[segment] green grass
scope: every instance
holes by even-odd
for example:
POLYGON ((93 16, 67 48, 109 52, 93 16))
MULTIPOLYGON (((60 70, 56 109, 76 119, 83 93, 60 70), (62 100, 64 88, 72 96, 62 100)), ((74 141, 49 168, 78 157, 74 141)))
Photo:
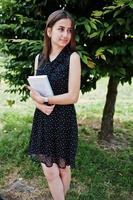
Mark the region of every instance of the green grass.
MULTIPOLYGON (((133 175, 132 177, 133 170, 133 161, 130 157, 133 153, 133 106, 132 101, 133 97, 132 90, 133 92, 133 87, 127 84, 123 87, 119 85, 119 92, 116 104, 116 111, 114 119, 114 132, 120 144, 120 148, 108 149, 102 146, 97 143, 97 134, 100 129, 100 123, 105 99, 107 84, 107 78, 98 81, 98 86, 96 91, 92 91, 82 96, 81 94, 79 101, 76 106, 79 128, 79 144, 76 163, 76 168, 72 172, 72 180, 71 189, 68 194, 67 199, 70 200, 133 200, 133 175)), ((22 177, 27 180, 32 184, 37 186, 42 193, 48 188, 42 172, 40 165, 30 160, 27 154, 28 144, 32 122, 32 118, 34 110, 34 107, 30 99, 26 102, 20 102, 17 95, 2 93, 7 86, 1 81, 1 90, 0 88, 1 101, 0 110, 1 108, 0 117, 1 122, 0 125, 0 182, 1 187, 7 184, 8 177, 13 175, 16 170, 20 177, 22 177), (13 99, 16 103, 11 107, 8 106, 7 99, 13 99)))

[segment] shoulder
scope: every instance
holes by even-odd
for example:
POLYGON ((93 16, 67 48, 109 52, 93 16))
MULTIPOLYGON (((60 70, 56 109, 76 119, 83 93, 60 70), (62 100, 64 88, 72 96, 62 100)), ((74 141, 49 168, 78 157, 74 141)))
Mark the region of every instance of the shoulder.
MULTIPOLYGON (((70 57, 70 62, 69 66, 70 70, 72 70, 73 72, 73 70, 76 71, 80 71, 81 69, 81 63, 79 54, 77 52, 73 52, 70 57), (77 70, 78 69, 80 70, 77 70)), ((74 73, 75 73, 76 72, 74 72, 74 73)))
POLYGON ((77 52, 73 52, 70 56, 70 63, 76 63, 74 62, 79 63, 80 63, 80 57, 78 53, 77 52))
POLYGON ((35 56, 35 60, 34 64, 35 72, 36 72, 39 66, 40 60, 40 54, 38 54, 35 56))
POLYGON ((73 61, 80 61, 80 57, 78 53, 77 52, 73 52, 70 56, 70 62, 73 61))
POLYGON ((38 63, 40 53, 39 55, 38 53, 35 57, 35 63, 38 63))
POLYGON ((42 52, 40 53, 38 53, 35 57, 35 63, 39 63, 38 64, 43 61, 41 60, 44 60, 44 56, 42 52))
POLYGON ((35 57, 35 59, 38 59, 40 54, 37 54, 35 57))
POLYGON ((35 62, 37 63, 39 58, 39 54, 38 53, 35 57, 35 62))

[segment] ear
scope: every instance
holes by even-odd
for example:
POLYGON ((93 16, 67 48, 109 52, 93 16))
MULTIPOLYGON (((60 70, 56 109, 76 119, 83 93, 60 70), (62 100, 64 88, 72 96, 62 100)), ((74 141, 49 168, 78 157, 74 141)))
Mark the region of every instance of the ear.
POLYGON ((47 34, 50 39, 51 35, 52 30, 49 26, 47 29, 47 34))

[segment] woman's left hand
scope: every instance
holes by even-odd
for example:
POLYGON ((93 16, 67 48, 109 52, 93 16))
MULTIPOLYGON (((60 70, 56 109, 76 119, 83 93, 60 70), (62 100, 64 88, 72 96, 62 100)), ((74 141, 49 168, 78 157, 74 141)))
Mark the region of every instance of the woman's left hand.
POLYGON ((43 101, 44 101, 42 96, 35 90, 30 86, 27 86, 27 87, 30 91, 30 95, 33 100, 39 103, 43 103, 43 101))

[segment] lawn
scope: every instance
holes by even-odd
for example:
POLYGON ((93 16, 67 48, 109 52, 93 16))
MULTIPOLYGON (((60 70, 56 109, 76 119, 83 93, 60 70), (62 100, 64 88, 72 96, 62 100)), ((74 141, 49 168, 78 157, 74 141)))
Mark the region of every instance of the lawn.
MULTIPOLYGON (((72 179, 71 188, 67 196, 67 200, 133 200, 133 120, 133 85, 129 86, 127 83, 123 86, 119 85, 118 92, 118 96, 116 104, 116 110, 114 118, 114 133, 116 137, 113 143, 110 145, 106 143, 99 144, 97 141, 97 134, 100 129, 101 116, 105 101, 108 79, 104 78, 98 82, 96 90, 83 95, 81 94, 78 102, 76 105, 79 129, 79 144, 76 163, 76 168, 72 172, 72 179)), ((3 93, 7 86, 2 80, 0 86, 0 94, 1 98, 0 109, 0 166, 0 184, 1 190, 12 181, 19 178, 23 178, 29 185, 35 187, 37 191, 34 197, 29 195, 19 194, 20 198, 15 193, 13 194, 14 199, 20 199, 24 200, 35 199, 42 200, 48 192, 48 187, 42 172, 40 165, 30 160, 27 155, 28 143, 31 128, 33 112, 34 112, 34 106, 30 99, 26 102, 20 102, 18 95, 3 93), (8 104, 9 100, 15 100, 15 103, 11 108, 8 104)))

